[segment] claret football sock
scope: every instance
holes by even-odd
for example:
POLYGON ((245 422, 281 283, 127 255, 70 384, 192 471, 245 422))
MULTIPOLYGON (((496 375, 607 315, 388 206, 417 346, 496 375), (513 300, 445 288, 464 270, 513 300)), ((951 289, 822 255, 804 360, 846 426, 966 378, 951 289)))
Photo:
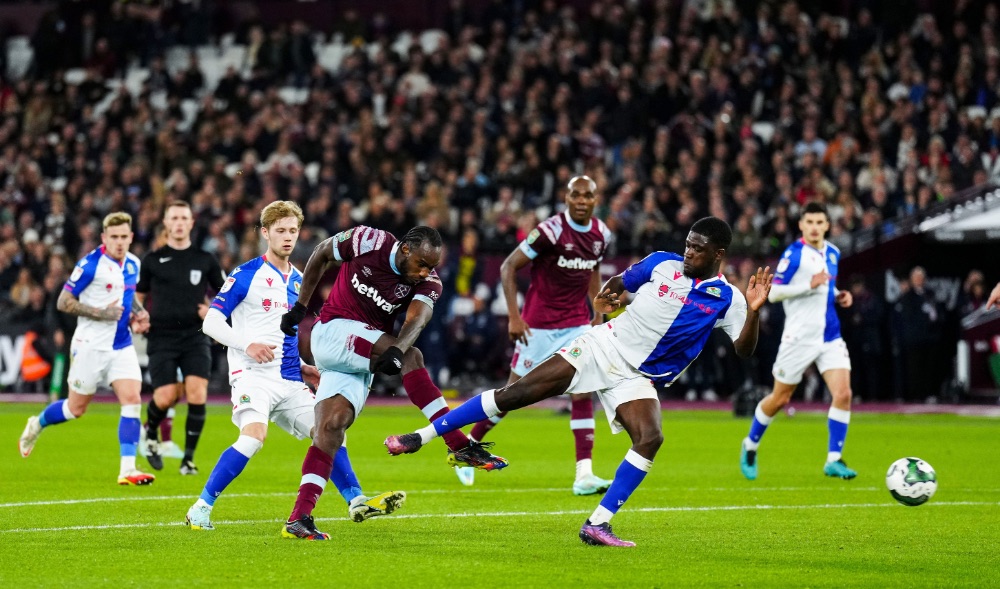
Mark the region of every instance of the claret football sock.
MULTIPOLYGON (((429 421, 433 422, 437 419, 449 413, 449 408, 440 390, 433 382, 426 368, 419 368, 403 375, 401 380, 411 402, 423 412, 429 421)), ((458 430, 441 435, 449 449, 457 450, 468 446, 469 441, 467 436, 458 430)))

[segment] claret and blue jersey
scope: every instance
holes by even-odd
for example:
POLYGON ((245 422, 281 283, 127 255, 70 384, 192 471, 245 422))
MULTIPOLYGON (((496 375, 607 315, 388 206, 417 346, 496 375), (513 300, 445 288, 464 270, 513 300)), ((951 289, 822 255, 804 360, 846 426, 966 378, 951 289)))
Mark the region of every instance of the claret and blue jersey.
POLYGON ((248 344, 253 342, 278 346, 274 351, 275 360, 262 366, 241 351, 230 348, 228 354, 230 371, 234 373, 252 366, 256 368, 279 367, 281 376, 285 380, 302 381, 298 346, 298 336, 287 336, 280 329, 281 316, 297 302, 303 275, 293 266, 287 277, 263 256, 239 265, 227 278, 222 288, 211 304, 211 308, 218 310, 230 321, 237 336, 248 344))
POLYGON ((840 324, 836 309, 835 300, 837 291, 835 285, 841 253, 838 248, 827 241, 819 250, 799 239, 786 248, 777 266, 770 296, 772 302, 782 301, 786 317, 782 340, 787 341, 801 341, 805 343, 820 343, 807 341, 822 336, 822 342, 831 342, 841 337, 840 324), (825 270, 831 276, 830 281, 810 289, 811 277, 825 270))
POLYGON ((615 336, 611 340, 624 358, 641 373, 663 384, 669 385, 684 371, 703 349, 712 329, 721 327, 734 342, 742 331, 748 309, 743 294, 721 275, 705 280, 694 279, 683 275, 683 256, 666 252, 655 252, 628 268, 622 275, 625 289, 636 295, 623 314, 606 324, 615 336))
POLYGON ((89 253, 77 263, 63 288, 84 304, 101 310, 116 302, 125 308, 118 322, 99 321, 80 316, 73 338, 95 350, 120 350, 132 345, 132 338, 129 324, 132 305, 140 270, 140 260, 131 253, 126 253, 126 259, 120 261, 108 256, 103 245, 89 253))

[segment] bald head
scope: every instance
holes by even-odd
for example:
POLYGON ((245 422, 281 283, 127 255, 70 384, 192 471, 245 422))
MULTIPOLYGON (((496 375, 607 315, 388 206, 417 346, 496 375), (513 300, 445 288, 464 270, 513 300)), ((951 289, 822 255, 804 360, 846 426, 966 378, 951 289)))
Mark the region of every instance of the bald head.
POLYGON ((585 175, 573 177, 567 184, 567 191, 565 199, 568 214, 573 222, 582 225, 590 225, 596 202, 596 181, 585 175))

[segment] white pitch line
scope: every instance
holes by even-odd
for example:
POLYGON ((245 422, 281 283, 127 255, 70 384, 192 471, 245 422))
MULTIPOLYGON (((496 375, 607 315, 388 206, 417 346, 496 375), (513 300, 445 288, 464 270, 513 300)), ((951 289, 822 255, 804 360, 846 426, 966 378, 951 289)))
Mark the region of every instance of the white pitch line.
MULTIPOLYGON (((10 508, 61 505, 70 505, 94 503, 192 499, 195 495, 188 494, 184 495, 172 495, 94 498, 58 500, 48 500, 24 502, 0 503, 0 508, 10 508)), ((738 488, 724 487, 705 488, 699 487, 682 488, 660 487, 642 487, 642 491, 677 492, 782 492, 815 491, 816 487, 742 487, 738 488)), ((568 492, 568 487, 556 488, 528 488, 428 489, 410 491, 406 493, 419 494, 446 494, 513 493, 543 493, 568 492)), ((225 498, 245 498, 294 496, 295 492, 284 492, 282 493, 242 493, 224 494, 225 498)), ((842 488, 846 491, 878 491, 879 487, 851 487, 842 488)))
MULTIPOLYGON (((630 512, 652 513, 657 512, 701 512, 726 511, 783 510, 841 509, 850 508, 898 508, 903 507, 893 503, 882 503, 795 505, 748 505, 653 507, 630 509, 630 512)), ((392 516, 383 520, 447 518, 500 517, 527 517, 577 515, 590 514, 591 509, 532 512, 528 511, 430 514, 412 514, 392 516)), ((0 534, 73 531, 170 527, 187 525, 179 522, 146 522, 141 523, 39 528, 20 528, 5 530, 0 530, 0 534)), ((281 519, 260 519, 258 520, 226 520, 214 522, 215 525, 251 525, 281 523, 281 519)), ((936 507, 953 506, 1000 506, 1000 502, 983 502, 959 501, 930 503, 927 505, 936 507)), ((351 520, 347 518, 317 518, 316 521, 338 522, 351 520)))

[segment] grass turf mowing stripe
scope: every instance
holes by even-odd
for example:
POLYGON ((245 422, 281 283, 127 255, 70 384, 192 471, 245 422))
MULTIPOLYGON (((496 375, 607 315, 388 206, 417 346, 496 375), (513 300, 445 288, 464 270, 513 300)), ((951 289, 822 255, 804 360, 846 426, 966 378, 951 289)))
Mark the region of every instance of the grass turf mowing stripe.
MULTIPOLYGON (((91 498, 60 500, 46 500, 27 502, 0 503, 0 508, 11 508, 56 505, 66 505, 126 501, 140 501, 190 499, 195 495, 178 495, 91 498)), ((816 490, 812 487, 770 487, 730 488, 726 487, 704 488, 643 487, 644 490, 670 492, 700 492, 704 491, 715 492, 795 492, 816 490)), ((486 489, 429 489, 406 491, 415 494, 440 494, 515 493, 535 493, 568 492, 568 487, 558 487, 556 488, 539 488, 517 489, 502 488, 486 489)), ((295 496, 296 492, 281 492, 279 493, 240 493, 223 495, 228 498, 241 498, 295 496)), ((846 487, 842 490, 853 491, 878 491, 879 487, 846 487)), ((951 489, 959 491, 966 489, 951 489)))
MULTIPOLYGON (((850 508, 900 508, 905 506, 887 502, 883 503, 796 505, 748 505, 653 507, 631 509, 627 511, 644 513, 659 512, 704 512, 727 511, 776 510, 845 509, 850 508)), ((388 520, 443 518, 498 517, 529 517, 575 515, 590 514, 592 509, 535 512, 529 511, 427 514, 410 514, 389 516, 381 519, 388 520)), ((183 522, 144 522, 131 524, 113 524, 86 526, 74 526, 39 528, 18 528, 6 530, 0 530, 0 534, 119 529, 186 526, 183 522)), ((942 507, 951 506, 1000 506, 1000 502, 957 501, 929 503, 924 506, 942 507)), ((226 520, 212 523, 214 525, 253 525, 275 523, 283 523, 282 519, 263 519, 259 520, 226 520)), ((316 522, 340 522, 353 521, 348 518, 316 518, 316 522)))

